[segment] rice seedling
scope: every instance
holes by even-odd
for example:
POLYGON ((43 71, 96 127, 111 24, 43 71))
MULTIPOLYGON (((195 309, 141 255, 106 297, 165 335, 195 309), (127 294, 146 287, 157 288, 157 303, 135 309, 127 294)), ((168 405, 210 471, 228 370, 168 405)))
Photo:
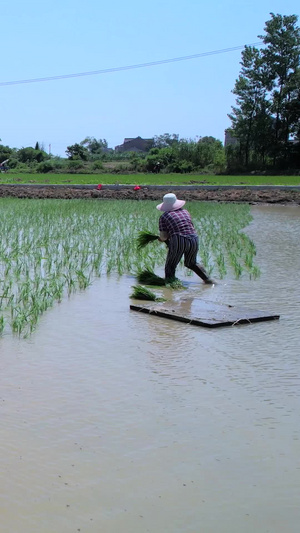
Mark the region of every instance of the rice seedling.
POLYGON ((139 283, 141 283, 146 285, 161 286, 165 286, 166 282, 165 278, 160 277, 156 275, 153 271, 148 268, 142 271, 138 272, 136 276, 139 283))
POLYGON ((138 250, 142 249, 143 248, 149 243, 159 239, 159 236, 151 233, 147 231, 140 231, 138 236, 137 239, 137 246, 138 250))
POLYGON ((170 279, 166 279, 156 275, 152 270, 148 268, 142 271, 138 272, 136 276, 139 283, 142 283, 146 285, 157 286, 165 286, 172 289, 181 289, 185 288, 183 284, 180 280, 176 278, 170 279))
POLYGON ((225 264, 225 258, 223 253, 221 252, 219 252, 216 256, 216 260, 218 268, 219 275, 221 279, 223 279, 227 272, 225 264))
POLYGON ((152 291, 145 287, 141 285, 137 285, 132 287, 133 291, 129 298, 135 299, 153 301, 163 301, 163 299, 156 296, 156 294, 152 291))
POLYGON ((83 270, 76 270, 77 279, 78 285, 80 289, 85 289, 89 286, 91 285, 91 278, 90 276, 85 274, 83 270))
POLYGON ((176 278, 173 279, 167 280, 166 281, 166 287, 175 290, 179 290, 184 289, 186 288, 180 280, 176 278))
POLYGON ((245 265, 250 271, 253 267, 253 255, 249 254, 246 254, 245 261, 245 265))
POLYGON ((0 320, 0 335, 3 335, 3 333, 5 326, 5 320, 3 315, 1 315, 0 320))
POLYGON ((250 279, 257 279, 260 275, 261 274, 260 270, 258 266, 253 266, 253 267, 250 273, 250 279))

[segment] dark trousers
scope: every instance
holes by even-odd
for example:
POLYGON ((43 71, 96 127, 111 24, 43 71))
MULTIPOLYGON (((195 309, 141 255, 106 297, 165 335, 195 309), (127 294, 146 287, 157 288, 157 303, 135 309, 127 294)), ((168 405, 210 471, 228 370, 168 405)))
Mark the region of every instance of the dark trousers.
POLYGON ((196 261, 198 250, 198 236, 184 236, 177 234, 171 236, 168 242, 168 252, 165 267, 165 278, 170 279, 174 278, 176 269, 183 255, 184 255, 184 266, 195 272, 202 280, 207 281, 209 277, 204 268, 197 263, 196 261))

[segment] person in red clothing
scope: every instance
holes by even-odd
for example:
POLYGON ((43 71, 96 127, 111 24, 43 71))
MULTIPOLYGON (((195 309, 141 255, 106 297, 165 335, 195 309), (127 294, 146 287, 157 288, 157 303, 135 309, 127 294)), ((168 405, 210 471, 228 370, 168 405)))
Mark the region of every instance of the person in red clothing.
POLYGON ((159 227, 160 235, 159 240, 168 244, 168 252, 165 265, 165 279, 170 280, 175 279, 175 272, 181 258, 184 254, 184 265, 193 271, 207 284, 213 284, 214 282, 209 276, 203 267, 196 262, 199 244, 198 237, 196 232, 189 212, 183 208, 185 201, 177 199, 176 194, 169 193, 163 196, 163 202, 156 206, 158 210, 163 212, 159 219, 159 227))

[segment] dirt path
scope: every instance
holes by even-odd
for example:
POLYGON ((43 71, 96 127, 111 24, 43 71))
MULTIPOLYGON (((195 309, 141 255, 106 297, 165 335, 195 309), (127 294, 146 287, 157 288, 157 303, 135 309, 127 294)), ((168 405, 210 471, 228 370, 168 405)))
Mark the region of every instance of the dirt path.
MULTIPOLYGON (((75 186, 49 186, 45 185, 41 186, 28 185, 0 185, 0 197, 35 198, 46 198, 69 199, 83 198, 106 199, 121 199, 148 200, 162 200, 162 196, 167 192, 166 188, 152 188, 143 187, 139 190, 134 190, 132 186, 116 188, 112 188, 109 186, 103 186, 102 190, 97 190, 96 186, 83 187, 75 186)), ((288 189, 275 189, 267 186, 263 189, 251 188, 219 188, 214 190, 201 187, 192 189, 182 186, 169 188, 170 190, 186 200, 245 203, 255 204, 257 203, 272 204, 276 203, 300 205, 300 191, 292 188, 288 189)))

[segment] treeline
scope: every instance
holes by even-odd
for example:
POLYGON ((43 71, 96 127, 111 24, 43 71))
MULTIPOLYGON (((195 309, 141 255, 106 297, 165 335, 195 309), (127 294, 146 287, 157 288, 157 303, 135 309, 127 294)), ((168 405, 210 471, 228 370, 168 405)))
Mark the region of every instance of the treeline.
POLYGON ((217 173, 225 171, 226 167, 225 151, 222 142, 212 137, 203 137, 196 140, 186 139, 180 139, 177 134, 165 134, 155 137, 147 152, 118 152, 107 148, 107 140, 88 137, 79 143, 68 146, 66 152, 67 158, 54 156, 45 152, 42 145, 36 143, 35 148, 29 147, 19 149, 12 149, 6 146, 0 145, 0 163, 5 161, 5 168, 20 173, 49 173, 88 173, 111 172, 153 172, 162 171, 166 173, 174 172, 187 173, 192 172, 217 173))
POLYGON ((264 35, 257 36, 262 40, 263 47, 259 49, 255 47, 246 46, 242 54, 240 75, 235 84, 233 92, 236 96, 236 106, 232 107, 232 112, 228 115, 231 120, 231 129, 226 131, 231 138, 230 143, 226 148, 227 171, 279 170, 300 169, 300 30, 297 24, 297 15, 286 16, 271 14, 271 19, 265 22, 264 35))

